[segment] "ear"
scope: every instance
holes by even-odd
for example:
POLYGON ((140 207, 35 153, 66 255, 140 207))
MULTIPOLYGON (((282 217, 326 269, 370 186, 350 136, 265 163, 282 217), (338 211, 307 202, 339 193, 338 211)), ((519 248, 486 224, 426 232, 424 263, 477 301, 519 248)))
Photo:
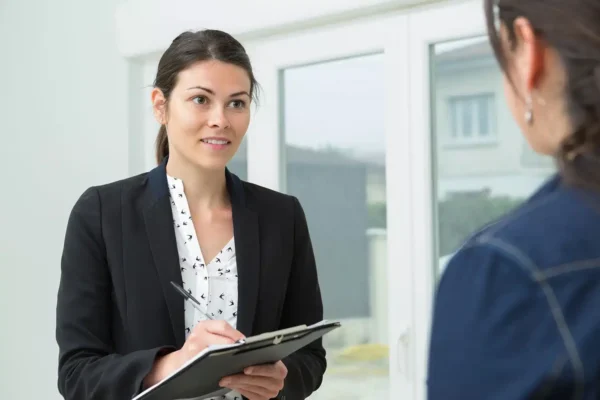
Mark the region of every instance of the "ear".
POLYGON ((159 124, 164 125, 167 123, 167 104, 166 99, 162 91, 158 88, 154 88, 151 93, 151 99, 153 106, 153 111, 155 118, 159 124))
POLYGON ((545 45, 536 35, 531 23, 525 17, 518 17, 514 22, 514 29, 516 40, 518 57, 517 62, 522 85, 526 93, 531 93, 538 85, 544 69, 545 51, 545 45))

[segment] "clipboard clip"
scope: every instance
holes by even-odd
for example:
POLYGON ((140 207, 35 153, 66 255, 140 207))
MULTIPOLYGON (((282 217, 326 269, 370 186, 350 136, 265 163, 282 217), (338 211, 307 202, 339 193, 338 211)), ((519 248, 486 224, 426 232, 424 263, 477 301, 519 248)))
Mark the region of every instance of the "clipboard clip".
POLYGON ((284 335, 280 335, 276 336, 273 340, 273 344, 276 345, 280 344, 283 339, 284 335))

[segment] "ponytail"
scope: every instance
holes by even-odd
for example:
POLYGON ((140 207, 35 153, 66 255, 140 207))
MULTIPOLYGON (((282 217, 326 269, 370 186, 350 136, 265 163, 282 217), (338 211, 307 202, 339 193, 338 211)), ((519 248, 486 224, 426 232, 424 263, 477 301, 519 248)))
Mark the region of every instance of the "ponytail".
POLYGON ((158 165, 163 161, 163 159, 169 155, 169 151, 167 131, 165 125, 161 125, 156 140, 156 159, 158 165))

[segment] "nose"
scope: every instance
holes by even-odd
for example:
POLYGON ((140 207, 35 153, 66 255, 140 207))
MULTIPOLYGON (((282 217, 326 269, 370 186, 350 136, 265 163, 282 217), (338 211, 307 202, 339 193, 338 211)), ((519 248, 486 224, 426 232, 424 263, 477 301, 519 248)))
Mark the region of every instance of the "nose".
POLYGON ((229 122, 226 115, 223 107, 219 106, 213 106, 210 112, 208 123, 211 127, 224 129, 229 127, 229 122))

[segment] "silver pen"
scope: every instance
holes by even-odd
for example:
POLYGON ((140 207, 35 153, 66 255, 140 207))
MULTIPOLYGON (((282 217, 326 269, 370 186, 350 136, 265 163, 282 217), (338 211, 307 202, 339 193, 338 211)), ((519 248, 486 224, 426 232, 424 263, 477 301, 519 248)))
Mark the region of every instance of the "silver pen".
POLYGON ((205 312, 201 309, 201 305, 199 301, 190 293, 185 290, 175 282, 171 281, 171 285, 186 299, 190 301, 192 303, 193 307, 197 310, 208 319, 212 320, 213 318, 211 317, 205 312))

